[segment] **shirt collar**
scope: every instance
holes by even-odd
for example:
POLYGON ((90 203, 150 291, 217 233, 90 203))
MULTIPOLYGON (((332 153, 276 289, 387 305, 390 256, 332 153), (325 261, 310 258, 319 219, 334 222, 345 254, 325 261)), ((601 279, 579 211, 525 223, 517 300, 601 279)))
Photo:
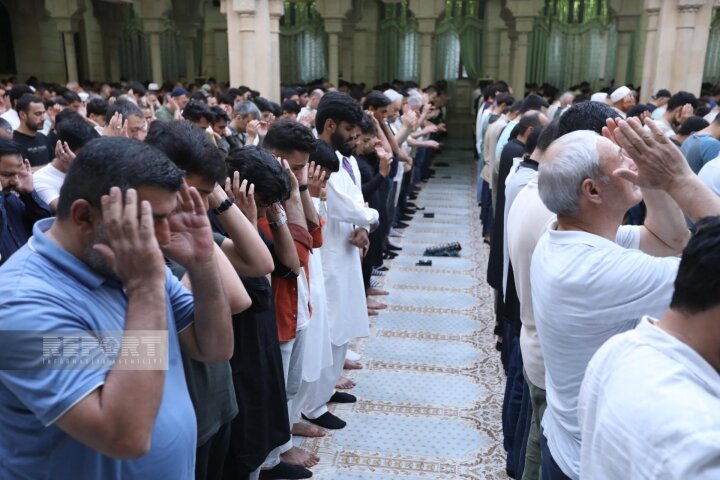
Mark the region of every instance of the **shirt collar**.
POLYGON ((62 248, 49 238, 45 233, 52 225, 56 218, 47 218, 36 222, 33 228, 33 236, 28 240, 28 245, 31 250, 41 255, 53 263, 64 272, 73 276, 82 284, 88 288, 95 289, 101 286, 108 279, 92 269, 86 264, 62 248))
POLYGON ((663 354, 682 364, 711 392, 717 397, 720 397, 720 381, 718 381, 718 372, 704 358, 688 345, 678 339, 656 325, 656 320, 645 315, 635 330, 648 341, 649 346, 657 349, 663 354))
POLYGON ((595 234, 578 230, 557 230, 557 220, 554 220, 547 229, 552 243, 561 245, 582 244, 598 248, 606 248, 610 246, 619 246, 615 243, 595 234))

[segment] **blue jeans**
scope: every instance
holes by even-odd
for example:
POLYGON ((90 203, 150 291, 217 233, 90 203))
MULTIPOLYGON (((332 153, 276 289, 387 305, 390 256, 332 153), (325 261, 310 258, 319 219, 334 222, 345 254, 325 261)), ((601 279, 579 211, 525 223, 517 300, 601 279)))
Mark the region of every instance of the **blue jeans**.
POLYGON ((541 475, 543 480, 571 480, 559 467, 553 458, 548 446, 546 437, 542 433, 541 438, 541 475))
POLYGON ((506 471, 514 476, 520 467, 520 471, 524 466, 524 446, 527 440, 526 427, 531 416, 529 396, 524 393, 527 389, 524 383, 522 359, 518 337, 510 325, 506 325, 506 333, 505 341, 510 347, 505 394, 503 400, 502 419, 504 439, 504 447, 507 453, 506 471), (520 457, 523 461, 519 462, 520 457))

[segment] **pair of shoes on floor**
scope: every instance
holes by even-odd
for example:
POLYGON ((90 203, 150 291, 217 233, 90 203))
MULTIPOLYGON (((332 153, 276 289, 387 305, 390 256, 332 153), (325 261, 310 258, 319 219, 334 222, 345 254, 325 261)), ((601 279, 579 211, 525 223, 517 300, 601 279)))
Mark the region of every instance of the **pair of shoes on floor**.
POLYGON ((280 463, 271 469, 261 470, 259 478, 262 480, 267 480, 286 479, 290 480, 311 478, 313 474, 311 471, 304 467, 299 465, 295 465, 281 461, 280 463))
POLYGON ((397 257, 398 255, 397 253, 390 251, 388 251, 383 254, 383 259, 387 259, 391 260, 397 257))
POLYGON ((319 426, 326 429, 335 430, 341 429, 346 426, 346 422, 328 411, 319 417, 314 419, 311 419, 302 414, 302 418, 309 422, 319 426))
POLYGON ((396 229, 392 227, 389 233, 389 237, 401 238, 404 237, 404 234, 396 229))
POLYGON ((388 245, 387 249, 390 251, 395 251, 395 252, 403 250, 402 249, 402 247, 388 243, 388 245))
POLYGON ((371 275, 374 276, 382 276, 384 275, 384 271, 381 270, 376 267, 373 267, 371 271, 371 275))
POLYGON ((420 260, 414 265, 419 266, 432 266, 432 260, 420 260))
POLYGON ((370 279, 370 284, 369 284, 371 288, 381 288, 382 286, 382 285, 377 279, 373 278, 370 279))
POLYGON ((424 252, 423 256, 441 256, 454 257, 459 256, 459 252, 462 248, 460 242, 452 242, 444 244, 428 247, 424 252))
POLYGON ((401 221, 398 221, 395 226, 395 228, 399 229, 403 229, 408 227, 410 225, 401 221))

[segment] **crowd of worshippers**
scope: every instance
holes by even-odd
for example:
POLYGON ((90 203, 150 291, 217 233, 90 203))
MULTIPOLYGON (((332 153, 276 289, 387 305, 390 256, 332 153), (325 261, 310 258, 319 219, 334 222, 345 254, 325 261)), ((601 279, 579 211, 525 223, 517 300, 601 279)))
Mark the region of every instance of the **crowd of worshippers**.
POLYGON ((9 127, 0 142, 0 277, 0 478, 206 479, 309 478, 320 457, 292 443, 294 436, 320 437, 347 424, 328 409, 328 404, 357 402, 347 390, 356 384, 343 374, 344 368, 363 368, 358 354, 348 349, 350 341, 369 335, 369 316, 383 309, 381 276, 401 247, 403 231, 415 210, 413 199, 432 173, 431 162, 445 131, 443 86, 386 85, 354 97, 334 88, 284 88, 281 109, 245 86, 215 92, 176 85, 158 93, 157 86, 130 82, 122 90, 34 84, 5 85, 3 123, 9 127))
POLYGON ((534 92, 517 101, 506 83, 500 81, 485 88, 477 112, 478 202, 489 251, 487 281, 495 292, 496 335, 506 382, 501 416, 507 475, 519 479, 720 479, 720 197, 720 121, 718 95, 700 99, 687 92, 658 91, 649 105, 638 108, 636 93, 625 86, 589 98, 569 92, 552 101, 534 92), (712 101, 709 113, 702 104, 712 101))

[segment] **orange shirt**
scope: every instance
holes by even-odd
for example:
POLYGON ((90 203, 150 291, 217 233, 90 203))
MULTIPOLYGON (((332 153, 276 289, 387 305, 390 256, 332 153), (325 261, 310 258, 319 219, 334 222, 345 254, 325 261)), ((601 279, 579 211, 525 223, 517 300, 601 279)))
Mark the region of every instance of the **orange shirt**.
MULTIPOLYGON (((286 342, 294 339, 296 335, 298 302, 297 277, 283 278, 272 276, 272 284, 279 341, 286 342)), ((300 262, 309 284, 309 273, 308 268, 309 256, 313 249, 322 246, 322 231, 320 226, 308 223, 308 231, 296 224, 288 223, 288 227, 292 236, 300 262)), ((272 240, 273 238, 272 231, 266 218, 258 218, 258 226, 265 236, 272 240)), ((308 306, 312 314, 311 305, 308 306)))

